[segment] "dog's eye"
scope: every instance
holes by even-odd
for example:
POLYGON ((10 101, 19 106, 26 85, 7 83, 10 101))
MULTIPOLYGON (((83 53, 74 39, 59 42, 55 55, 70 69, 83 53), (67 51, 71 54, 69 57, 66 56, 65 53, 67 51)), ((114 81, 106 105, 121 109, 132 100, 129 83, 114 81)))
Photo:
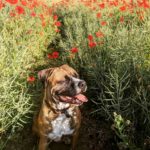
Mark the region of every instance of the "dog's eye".
POLYGON ((73 77, 78 78, 79 78, 79 76, 76 72, 75 74, 74 72, 73 77))
POLYGON ((57 84, 61 84, 65 83, 65 81, 57 81, 57 84))
POLYGON ((65 79, 68 81, 70 81, 71 78, 69 76, 65 76, 65 79))

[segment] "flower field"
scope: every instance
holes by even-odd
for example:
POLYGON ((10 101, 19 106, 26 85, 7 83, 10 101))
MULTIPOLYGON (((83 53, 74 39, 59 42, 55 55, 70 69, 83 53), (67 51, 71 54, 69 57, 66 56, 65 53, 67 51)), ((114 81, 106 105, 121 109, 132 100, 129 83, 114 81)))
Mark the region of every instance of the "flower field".
POLYGON ((31 126, 33 115, 39 106, 42 86, 37 79, 37 72, 42 69, 48 66, 52 67, 67 63, 79 71, 80 76, 86 80, 88 85, 88 90, 87 95, 90 101, 85 107, 92 110, 90 114, 98 119, 102 118, 107 119, 112 126, 112 130, 116 136, 115 141, 119 149, 128 149, 132 150, 140 149, 142 150, 150 148, 150 56, 150 0, 54 0, 0 0, 0 71, 1 69, 0 79, 0 149, 5 149, 7 142, 11 138, 27 124, 31 126))

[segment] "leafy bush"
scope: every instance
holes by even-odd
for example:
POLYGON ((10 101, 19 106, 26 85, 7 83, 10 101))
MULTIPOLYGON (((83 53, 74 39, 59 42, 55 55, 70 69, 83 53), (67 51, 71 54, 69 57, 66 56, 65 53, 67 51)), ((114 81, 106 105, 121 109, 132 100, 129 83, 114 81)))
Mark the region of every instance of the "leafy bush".
POLYGON ((0 68, 1 72, 0 77, 0 133, 5 132, 10 126, 13 130, 15 127, 22 126, 27 120, 28 116, 32 109, 33 103, 32 96, 36 96, 31 93, 30 87, 34 88, 34 84, 26 82, 33 82, 35 79, 33 72, 33 68, 38 66, 41 62, 41 58, 43 58, 44 53, 47 49, 48 44, 52 42, 56 35, 55 29, 56 31, 57 27, 52 24, 54 24, 51 12, 51 8, 43 3, 36 1, 28 1, 8 0, 3 2, 0 8, 0 68))
POLYGON ((58 9, 55 13, 61 18, 62 25, 61 36, 58 40, 60 44, 55 46, 62 54, 62 59, 58 63, 62 63, 66 62, 77 69, 78 69, 82 77, 88 82, 89 91, 88 93, 91 100, 97 105, 93 106, 96 107, 95 113, 113 120, 113 112, 117 112, 127 119, 132 121, 136 130, 134 134, 135 135, 134 142, 142 147, 145 138, 150 135, 149 125, 150 127, 150 109, 149 111, 150 103, 150 78, 149 74, 150 68, 149 66, 150 62, 150 19, 149 15, 150 13, 146 6, 139 3, 125 3, 121 2, 116 4, 100 3, 95 2, 89 3, 87 8, 85 5, 77 4, 67 8, 58 7, 58 9))
MULTIPOLYGON (((6 0, 4 4, 0 1, 0 57, 0 71, 1 69, 0 80, 0 133, 5 132, 10 126, 13 130, 17 125, 21 126, 32 111, 34 93, 33 92, 36 87, 33 83, 35 79, 34 74, 34 68, 47 63, 45 59, 45 53, 50 64, 58 65, 67 63, 77 69, 79 73, 88 83, 88 95, 95 110, 93 113, 113 120, 113 112, 120 114, 126 120, 130 119, 133 124, 134 132, 130 135, 122 130, 120 133, 121 137, 125 132, 125 138, 120 138, 126 142, 130 142, 131 145, 143 147, 144 140, 150 135, 150 108, 150 78, 149 74, 150 70, 150 23, 149 10, 150 4, 145 0, 143 2, 137 1, 137 3, 126 1, 112 1, 102 2, 101 0, 92 2, 88 1, 71 1, 71 3, 64 0, 60 1, 57 6, 52 8, 47 6, 44 2, 40 2, 32 0, 26 1, 10 0, 6 0), (58 31, 60 36, 56 36, 58 31), (126 137, 131 139, 126 141, 126 137), (54 15, 52 20, 52 12, 54 15), (135 138, 130 138, 132 136, 135 138)), ((116 129, 122 127, 121 123, 116 129)), ((47 1, 47 4, 51 4, 51 1, 47 1)))

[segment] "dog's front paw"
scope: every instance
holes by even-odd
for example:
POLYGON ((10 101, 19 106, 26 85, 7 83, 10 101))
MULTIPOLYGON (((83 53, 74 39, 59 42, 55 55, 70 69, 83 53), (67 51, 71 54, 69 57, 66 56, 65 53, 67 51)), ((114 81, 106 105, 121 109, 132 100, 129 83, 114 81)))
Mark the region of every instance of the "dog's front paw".
POLYGON ((71 144, 71 138, 69 137, 63 137, 62 141, 67 145, 71 144))

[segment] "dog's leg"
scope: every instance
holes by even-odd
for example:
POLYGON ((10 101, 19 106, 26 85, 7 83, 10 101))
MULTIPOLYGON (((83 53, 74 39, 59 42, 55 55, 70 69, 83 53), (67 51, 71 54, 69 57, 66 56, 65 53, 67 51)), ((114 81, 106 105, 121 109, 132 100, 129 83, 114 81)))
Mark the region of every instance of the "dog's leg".
POLYGON ((72 146, 71 150, 75 150, 76 148, 78 138, 79 132, 80 131, 76 131, 73 136, 72 142, 72 146))
POLYGON ((76 116, 74 117, 74 121, 76 125, 75 129, 76 127, 74 134, 73 135, 72 142, 72 146, 71 150, 75 150, 76 148, 78 138, 79 134, 79 130, 81 125, 81 113, 79 109, 80 108, 76 108, 75 113, 76 111, 76 116))
POLYGON ((47 137, 46 136, 42 136, 41 138, 40 136, 39 145, 39 150, 46 150, 47 146, 47 137))

